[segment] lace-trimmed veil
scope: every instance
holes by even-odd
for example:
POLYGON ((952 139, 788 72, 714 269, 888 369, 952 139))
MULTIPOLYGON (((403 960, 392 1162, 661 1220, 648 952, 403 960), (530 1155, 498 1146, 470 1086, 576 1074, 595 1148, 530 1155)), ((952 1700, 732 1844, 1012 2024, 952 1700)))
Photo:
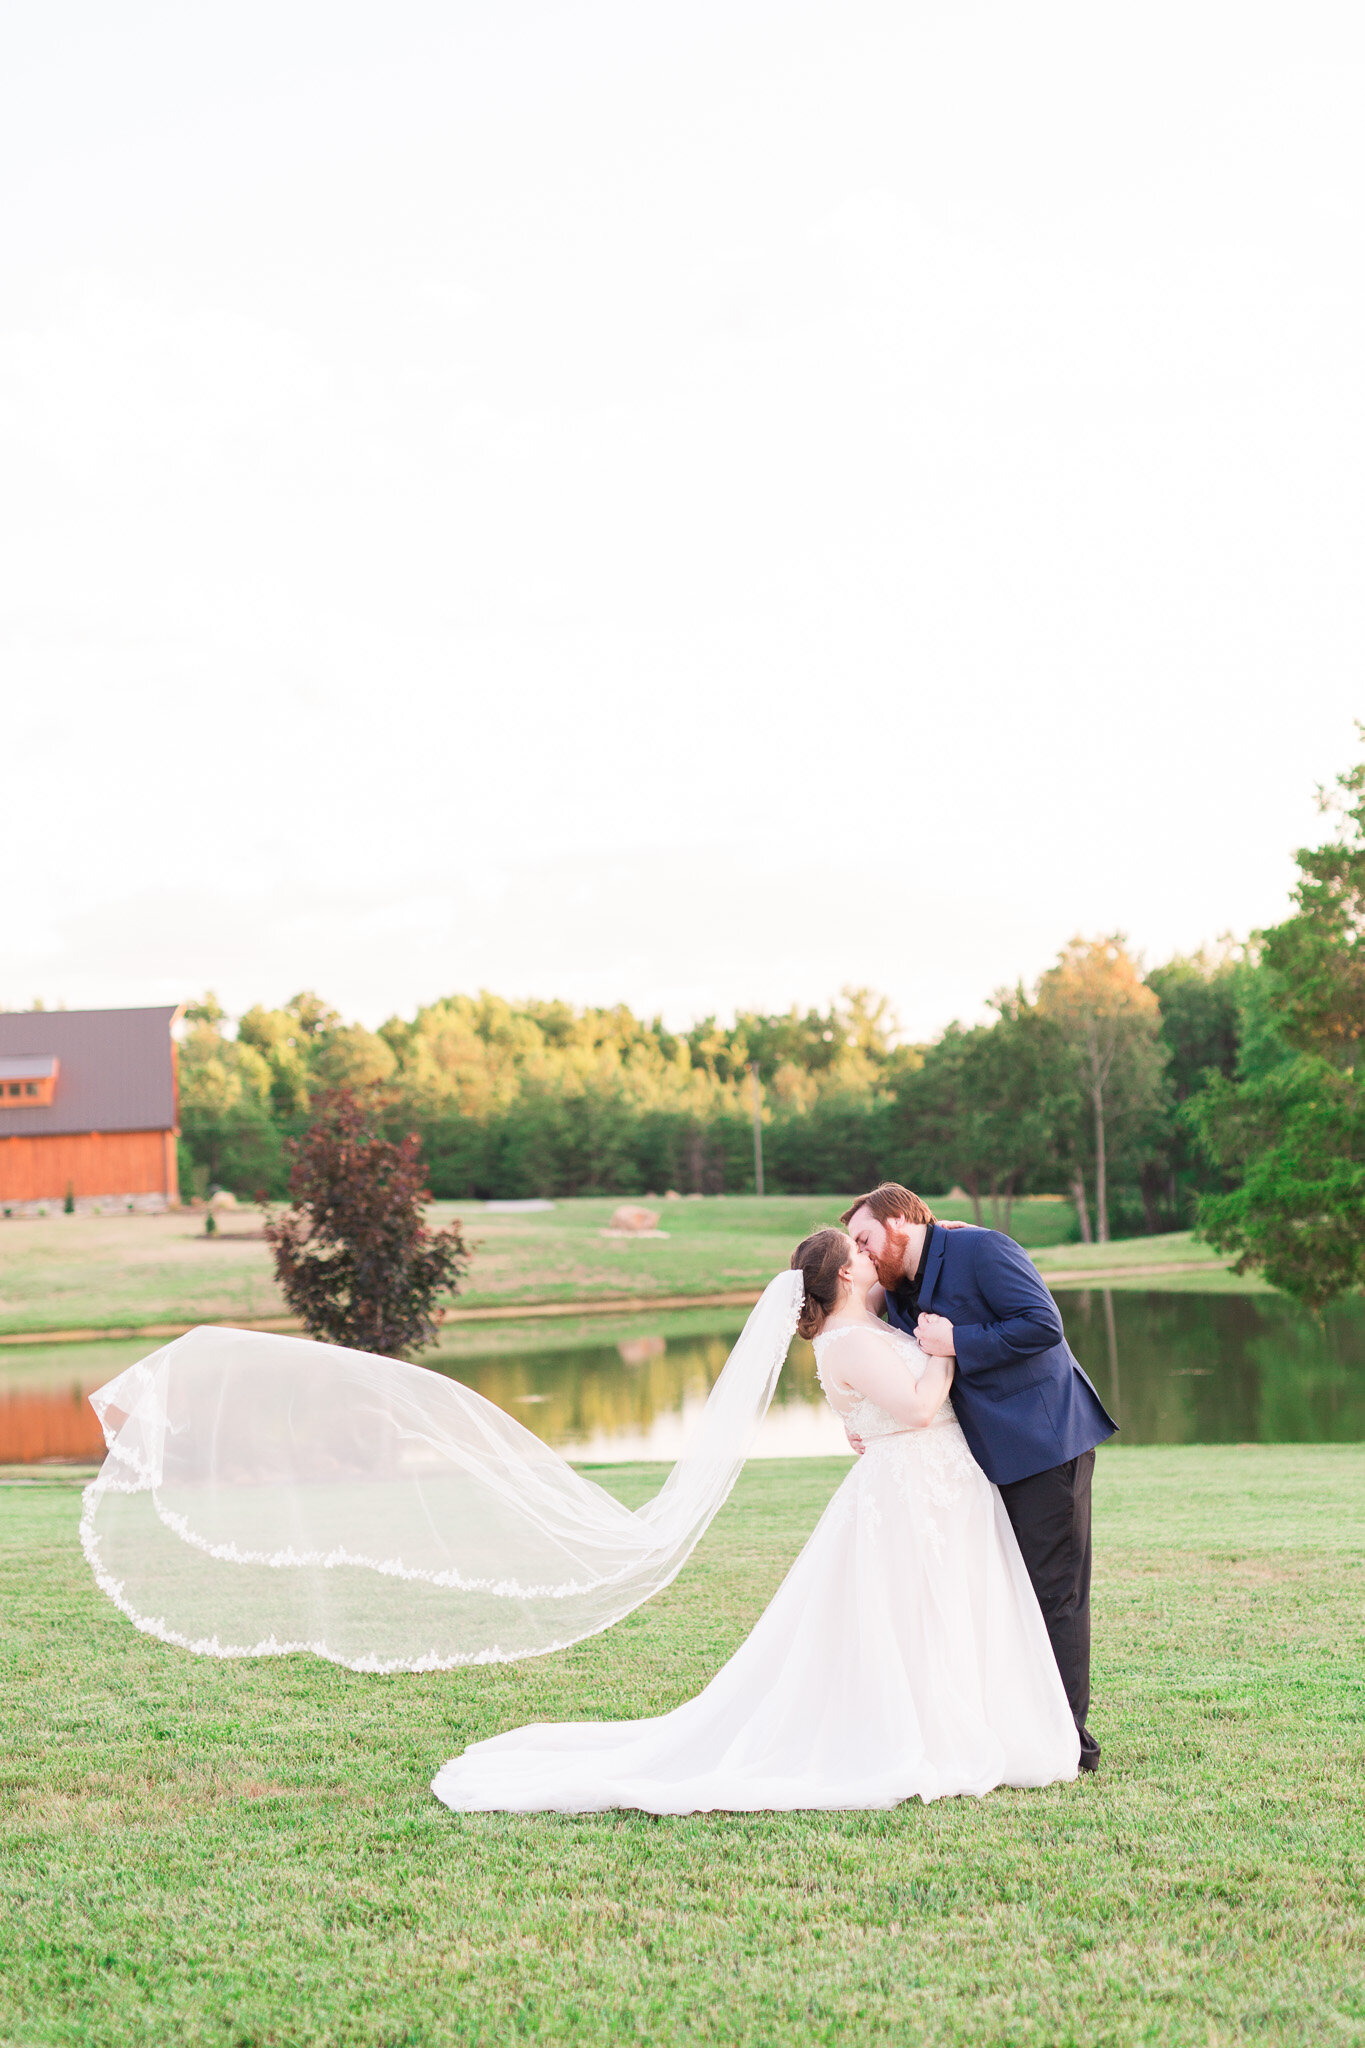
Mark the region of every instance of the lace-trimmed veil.
POLYGON ((139 1629, 199 1653, 227 1657, 307 1651, 360 1671, 424 1670, 542 1655, 606 1629, 670 1582, 731 1490, 770 1402, 801 1311, 802 1276, 784 1271, 764 1290, 711 1393, 691 1439, 657 1497, 633 1513, 473 1389, 420 1367, 289 1337, 198 1328, 129 1369, 91 1396, 109 1447, 101 1472, 85 1493, 81 1538, 98 1583, 139 1629))

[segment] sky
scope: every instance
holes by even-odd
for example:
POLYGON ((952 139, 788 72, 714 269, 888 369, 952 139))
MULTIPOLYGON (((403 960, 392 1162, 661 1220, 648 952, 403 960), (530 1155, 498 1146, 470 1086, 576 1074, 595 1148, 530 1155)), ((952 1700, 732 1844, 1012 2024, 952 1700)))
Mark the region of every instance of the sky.
POLYGON ((1043 970, 1072 935, 1123 931, 1150 963, 1284 915, 1295 847, 1324 836, 1313 793, 1359 756, 1365 543, 1365 17, 1348 4, 991 5, 969 0, 693 0, 680 4, 240 0, 231 8, 51 0, 10 17, 0 78, 0 848, 7 880, 0 1005, 173 1002, 212 986, 232 1011, 311 987, 368 1024, 458 989, 630 1004, 671 1021, 824 1002, 846 983, 887 991, 914 1039, 1043 970))

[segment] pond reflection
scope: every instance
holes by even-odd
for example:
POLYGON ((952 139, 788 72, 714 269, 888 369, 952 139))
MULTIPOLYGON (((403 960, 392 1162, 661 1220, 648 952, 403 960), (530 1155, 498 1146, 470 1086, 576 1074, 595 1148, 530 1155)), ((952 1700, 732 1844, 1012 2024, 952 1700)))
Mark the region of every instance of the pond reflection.
MULTIPOLYGON (((456 1360, 436 1358, 437 1367, 470 1386, 567 1455, 585 1462, 677 1458, 725 1362, 741 1324, 738 1320, 732 1329, 720 1334, 668 1338, 661 1334, 623 1338, 614 1344, 456 1360)), ((763 1457, 846 1454, 848 1449, 841 1427, 820 1394, 810 1344, 795 1341, 752 1455, 763 1457)))
MULTIPOLYGON (((1349 1442, 1365 1440, 1365 1301, 1339 1302, 1319 1323, 1278 1296, 1094 1290, 1057 1293, 1072 1347, 1121 1425, 1124 1443, 1349 1442)), ((544 1334, 501 1329, 498 1352, 467 1353, 477 1336, 468 1329, 446 1333, 452 1350, 430 1356, 426 1364, 471 1386, 565 1454, 588 1463, 677 1457, 727 1357, 743 1316, 688 1328, 685 1318, 663 1318, 654 1330, 594 1328, 590 1341, 549 1344, 544 1334)), ((86 1394, 157 1345, 112 1341, 84 1346, 0 1351, 0 1464, 99 1460, 104 1445, 86 1394)), ((810 1345, 796 1342, 753 1454, 762 1457, 845 1454, 843 1431, 820 1397, 810 1345)))
POLYGON ((1278 1295, 1201 1294, 1099 1289, 1056 1293, 1072 1349, 1115 1416, 1127 1443, 1354 1442, 1365 1440, 1365 1304, 1355 1298, 1334 1304, 1319 1322, 1278 1295))
MULTIPOLYGON (((1071 1346, 1120 1425, 1125 1443, 1340 1442, 1365 1440, 1365 1302, 1340 1302, 1319 1322, 1278 1296, 1089 1290, 1057 1293, 1071 1346)), ((563 1450, 581 1458, 675 1457, 689 1424, 725 1361, 735 1332, 703 1338, 635 1338, 616 1345, 440 1364, 563 1450)), ((795 1343, 755 1453, 759 1456, 838 1454, 846 1449, 840 1425, 822 1401, 809 1344, 795 1343)))

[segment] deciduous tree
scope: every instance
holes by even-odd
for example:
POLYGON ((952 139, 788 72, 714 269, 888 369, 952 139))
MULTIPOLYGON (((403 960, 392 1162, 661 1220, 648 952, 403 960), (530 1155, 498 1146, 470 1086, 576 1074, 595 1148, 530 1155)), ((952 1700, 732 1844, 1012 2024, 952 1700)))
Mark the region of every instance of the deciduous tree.
POLYGON ((1209 1155, 1238 1185, 1201 1203, 1200 1228, 1212 1243, 1238 1254, 1238 1270, 1258 1267, 1271 1282, 1315 1307, 1365 1282, 1365 1090, 1362 1085, 1362 1041, 1365 1037, 1365 767, 1364 762, 1347 772, 1320 802, 1338 823, 1329 842, 1297 853, 1300 876, 1291 917, 1263 934, 1256 995, 1263 1014, 1255 1042, 1256 1061, 1235 1085, 1222 1081, 1194 1100, 1192 1114, 1209 1155))
POLYGON ((1157 994, 1161 1011, 1161 1035, 1169 1056, 1166 1077, 1173 1109, 1163 1141, 1142 1168, 1141 1187, 1145 1219, 1148 1230, 1181 1228, 1190 1221, 1200 1194, 1217 1192, 1221 1182, 1196 1139, 1186 1108, 1218 1074, 1229 1079, 1236 1073, 1244 1038, 1244 1015, 1248 984, 1257 971, 1244 949, 1225 939, 1215 948, 1175 957, 1146 974, 1147 985, 1157 994))
POLYGON ((245 1192, 282 1185, 281 1138, 270 1112, 270 1070, 254 1046, 224 1033, 226 1014, 212 992, 186 1007, 184 1029, 177 1053, 182 1187, 188 1193, 203 1194, 218 1185, 245 1192))
POLYGON ((1322 847, 1301 849, 1295 857, 1302 877, 1291 894, 1296 908, 1293 916, 1263 935, 1262 960, 1279 985, 1283 1032, 1292 1047, 1321 1056, 1347 1072, 1358 1068, 1365 1029, 1365 761, 1342 775, 1333 791, 1319 794, 1320 809, 1337 819, 1337 831, 1322 847))
POLYGON ((1234 1087, 1220 1077, 1195 1102, 1196 1123, 1210 1155, 1240 1183, 1230 1193, 1206 1195, 1199 1210, 1200 1233, 1219 1248, 1237 1253, 1236 1271, 1258 1268, 1268 1281, 1314 1308, 1365 1282, 1365 1097, 1354 1074, 1317 1055, 1300 1054, 1254 1083, 1234 1087))
POLYGON ((1145 983, 1120 934, 1089 941, 1077 938, 1064 950, 1056 966, 1041 978, 1037 1004, 1043 1016, 1055 1024, 1069 1051, 1086 1112, 1073 1137, 1073 1161, 1078 1209, 1084 1233, 1086 1198, 1084 1174, 1087 1150, 1094 1175, 1096 1234, 1100 1243, 1109 1241, 1109 1174, 1116 1128, 1134 1136, 1160 1113, 1165 1050, 1160 1040, 1160 1010, 1156 995, 1145 983))
POLYGON ((1014 1197, 1041 1179, 1047 1185, 1058 1166, 1059 1134, 1075 1123, 1075 1082, 1068 1065, 1066 1044, 1057 1026, 1019 989, 998 992, 992 1001, 998 1020, 969 1034, 964 1044, 960 1083, 964 1105, 967 1147, 985 1176, 991 1200, 993 1224, 1009 1231, 1014 1197))

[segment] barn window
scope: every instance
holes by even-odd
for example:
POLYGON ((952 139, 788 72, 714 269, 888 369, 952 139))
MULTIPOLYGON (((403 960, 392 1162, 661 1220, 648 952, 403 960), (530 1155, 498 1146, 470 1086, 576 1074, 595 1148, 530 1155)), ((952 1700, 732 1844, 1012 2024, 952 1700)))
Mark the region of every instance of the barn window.
POLYGON ((59 1071, 59 1061, 54 1057, 11 1057, 0 1057, 0 1114, 11 1107, 42 1107, 52 1103, 59 1071))

